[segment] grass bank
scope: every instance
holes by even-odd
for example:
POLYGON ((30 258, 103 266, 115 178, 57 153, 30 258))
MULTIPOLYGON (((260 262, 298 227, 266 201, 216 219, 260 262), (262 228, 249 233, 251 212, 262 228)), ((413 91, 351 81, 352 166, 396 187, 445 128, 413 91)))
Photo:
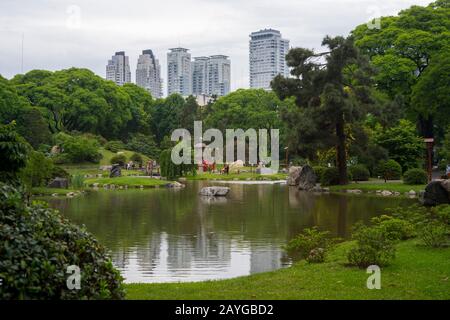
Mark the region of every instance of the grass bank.
POLYGON ((144 188, 164 186, 171 182, 171 181, 162 180, 150 178, 139 177, 121 176, 123 177, 109 178, 90 178, 85 180, 85 185, 91 186, 95 183, 98 183, 100 188, 104 185, 110 185, 115 184, 113 185, 119 186, 138 187, 143 186, 144 188))
POLYGON ((292 267, 275 271, 227 280, 185 283, 141 284, 126 284, 127 299, 236 299, 240 300, 247 299, 450 299, 450 248, 440 249, 433 249, 421 247, 416 245, 417 240, 408 240, 400 243, 397 247, 397 256, 392 265, 381 269, 381 290, 369 290, 366 286, 368 275, 365 269, 359 269, 355 267, 346 267, 346 252, 353 243, 347 242, 338 245, 328 256, 326 262, 319 264, 309 264, 304 261, 295 263, 292 267))
POLYGON ((187 176, 186 179, 189 180, 222 180, 226 181, 235 180, 272 180, 270 181, 279 180, 286 180, 288 175, 281 173, 270 175, 263 175, 247 172, 243 173, 234 173, 226 174, 204 173, 198 174, 194 176, 187 176))
POLYGON ((351 190, 358 189, 364 192, 374 192, 378 190, 385 190, 393 192, 398 192, 403 193, 408 192, 412 190, 418 193, 419 192, 425 189, 426 185, 408 185, 401 182, 389 182, 385 183, 384 181, 370 181, 368 182, 352 183, 345 185, 330 186, 330 191, 336 192, 341 191, 351 190))
POLYGON ((59 195, 60 196, 64 196, 68 193, 72 192, 77 193, 81 191, 82 190, 70 189, 52 188, 40 187, 36 187, 32 189, 32 194, 34 195, 49 196, 55 194, 59 195))

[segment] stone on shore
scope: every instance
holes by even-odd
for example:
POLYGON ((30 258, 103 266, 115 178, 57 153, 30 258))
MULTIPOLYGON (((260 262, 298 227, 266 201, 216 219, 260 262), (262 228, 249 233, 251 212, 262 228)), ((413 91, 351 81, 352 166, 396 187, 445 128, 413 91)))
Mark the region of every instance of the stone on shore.
POLYGON ((47 187, 50 188, 57 188, 68 189, 69 186, 68 179, 65 178, 61 178, 57 177, 51 181, 48 185, 47 187))
POLYGON ((425 189, 425 192, 421 193, 420 201, 421 201, 423 205, 428 206, 436 206, 442 204, 450 204, 450 183, 447 179, 443 181, 433 181, 428 184, 425 189))

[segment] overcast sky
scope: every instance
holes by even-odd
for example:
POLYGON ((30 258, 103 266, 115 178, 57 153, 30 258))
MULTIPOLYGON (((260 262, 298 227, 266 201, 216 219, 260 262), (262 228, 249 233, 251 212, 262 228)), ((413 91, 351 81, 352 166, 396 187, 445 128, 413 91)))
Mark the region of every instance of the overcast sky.
POLYGON ((135 69, 138 55, 144 49, 152 49, 161 63, 165 94, 167 75, 166 55, 169 48, 180 46, 188 48, 193 56, 224 54, 230 56, 232 65, 232 89, 248 88, 248 40, 251 32, 266 28, 272 28, 280 30, 284 38, 289 39, 292 47, 320 48, 321 39, 326 35, 346 35, 357 25, 368 21, 375 16, 393 15, 414 4, 425 5, 431 2, 426 0, 229 0, 125 0, 119 1, 107 0, 32 0, 0 0, 0 74, 9 78, 22 71, 22 35, 24 40, 23 72, 35 69, 57 70, 74 66, 88 68, 104 78, 106 62, 114 52, 124 50, 129 57, 133 82, 135 78, 135 69))

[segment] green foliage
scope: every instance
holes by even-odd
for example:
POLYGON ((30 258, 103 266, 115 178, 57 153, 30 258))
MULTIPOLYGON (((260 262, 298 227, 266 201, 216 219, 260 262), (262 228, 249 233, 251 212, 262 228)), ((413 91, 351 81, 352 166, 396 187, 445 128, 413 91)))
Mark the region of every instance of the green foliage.
POLYGON ((326 169, 328 167, 320 166, 312 166, 313 170, 316 175, 318 181, 321 181, 322 179, 323 173, 326 169))
POLYGON ((51 173, 51 177, 53 178, 57 178, 55 177, 70 179, 70 173, 66 171, 66 170, 59 166, 54 165, 52 170, 51 173))
POLYGON ((329 235, 331 233, 327 231, 319 231, 316 227, 304 229, 302 233, 297 236, 293 239, 289 241, 285 248, 289 254, 299 258, 305 258, 309 262, 323 262, 325 258, 326 253, 331 246, 333 242, 329 235))
POLYGON ((437 248, 450 246, 450 229, 449 225, 438 221, 433 221, 422 226, 419 230, 419 238, 424 246, 429 247, 437 248))
POLYGON ((54 166, 52 160, 46 157, 43 153, 33 151, 29 154, 26 165, 21 171, 20 175, 22 180, 28 188, 43 186, 47 184, 52 177, 53 171, 54 166))
POLYGON ((422 138, 417 135, 415 126, 410 121, 404 120, 400 120, 397 126, 390 128, 380 130, 375 138, 377 143, 389 152, 389 158, 390 158, 398 162, 401 166, 403 171, 410 169, 419 167, 422 162, 421 160, 424 156, 425 146, 422 138))
POLYGON ((72 163, 77 163, 88 162, 97 163, 101 160, 101 155, 98 150, 99 149, 99 145, 97 141, 93 139, 83 136, 71 136, 67 134, 63 133, 58 133, 55 137, 56 144, 60 146, 62 150, 62 154, 58 155, 57 160, 60 160, 59 163, 69 162, 72 163))
POLYGON ((154 137, 150 135, 146 135, 139 133, 132 135, 131 139, 127 142, 126 147, 129 150, 137 152, 142 154, 150 158, 155 159, 159 158, 160 150, 155 141, 154 137))
POLYGON ((41 144, 46 144, 50 143, 51 139, 51 134, 49 130, 47 122, 43 116, 42 111, 37 108, 33 108, 29 107, 22 110, 17 116, 17 129, 18 133, 22 135, 31 145, 35 150, 41 144))
POLYGON ((162 151, 159 160, 161 172, 161 176, 169 180, 172 180, 179 177, 184 176, 189 174, 196 175, 196 171, 197 169, 195 164, 183 164, 177 165, 172 162, 171 157, 171 148, 166 150, 162 151))
POLYGON ((70 184, 73 189, 77 189, 78 190, 83 189, 84 185, 84 180, 85 180, 83 175, 79 174, 76 174, 72 176, 70 180, 70 184))
POLYGON ((0 277, 3 281, 0 287, 0 300, 35 299, 121 299, 125 297, 120 274, 114 267, 104 248, 99 244, 95 238, 84 229, 71 223, 57 212, 48 208, 44 203, 35 203, 30 206, 26 206, 20 193, 11 187, 0 183, 0 277), (69 290, 66 285, 67 277, 67 268, 71 264, 79 267, 81 271, 81 290, 69 290))
POLYGON ((119 151, 124 149, 125 147, 124 143, 122 141, 118 140, 113 140, 115 141, 110 141, 105 144, 104 147, 105 149, 110 151, 114 153, 116 153, 119 151))
POLYGON ((113 164, 118 164, 123 167, 127 160, 127 157, 123 154, 117 154, 110 159, 110 163, 113 164))
POLYGON ((395 240, 405 240, 413 237, 416 235, 415 226, 409 221, 398 218, 391 216, 385 215, 380 216, 372 218, 372 223, 382 229, 385 233, 388 239, 395 240))
POLYGON ((370 176, 370 173, 368 169, 363 165, 357 164, 359 165, 354 165, 349 167, 349 171, 352 177, 352 180, 355 181, 368 181, 370 176))
POLYGON ((17 182, 17 175, 19 172, 26 164, 27 155, 29 148, 23 138, 16 133, 15 128, 15 122, 7 125, 0 125, 0 178, 1 181, 17 182))
POLYGON ((441 147, 439 151, 439 155, 441 158, 440 165, 441 169, 445 170, 447 165, 450 165, 450 124, 448 127, 442 143, 441 147))
POLYGON ((143 162, 143 158, 142 157, 139 153, 135 153, 131 155, 130 160, 139 165, 140 166, 142 166, 143 162))
POLYGON ((404 183, 410 185, 418 185, 427 184, 428 180, 428 174, 422 169, 415 168, 417 169, 412 169, 408 170, 404 173, 403 180, 404 183))
MULTIPOLYGON (((325 186, 340 185, 339 172, 338 168, 334 167, 328 167, 323 170, 320 181, 321 185, 325 186)), ((352 177, 350 172, 347 173, 348 180, 352 180, 352 177)))
POLYGON ((377 165, 374 170, 376 176, 380 176, 382 178, 386 180, 397 180, 401 178, 402 170, 402 169, 399 163, 394 160, 390 159, 391 160, 384 161, 380 161, 377 165))
POLYGON ((356 246, 350 249, 347 255, 348 260, 350 265, 357 266, 361 268, 365 268, 371 265, 377 265, 381 267, 390 264, 395 257, 395 250, 394 241, 390 238, 394 234, 386 232, 386 229, 379 226, 368 227, 358 223, 354 228, 354 232, 352 233, 352 237, 356 242, 356 246))

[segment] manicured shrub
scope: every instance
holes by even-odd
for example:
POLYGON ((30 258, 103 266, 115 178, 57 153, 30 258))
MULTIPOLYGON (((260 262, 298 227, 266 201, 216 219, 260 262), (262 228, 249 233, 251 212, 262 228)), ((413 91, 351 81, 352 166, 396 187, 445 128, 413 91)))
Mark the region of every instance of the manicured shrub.
POLYGON ((285 248, 288 253, 293 256, 299 258, 305 258, 309 262, 323 262, 327 251, 330 247, 334 241, 329 237, 330 232, 326 231, 319 231, 316 227, 304 229, 302 233, 297 236, 293 239, 289 241, 285 248))
POLYGON ((315 166, 314 165, 313 170, 316 175, 317 179, 317 181, 321 181, 323 173, 327 167, 321 166, 315 166))
POLYGON ((351 174, 353 182, 354 181, 368 181, 370 176, 370 173, 368 169, 363 165, 357 164, 359 165, 354 165, 349 167, 348 169, 351 174))
POLYGON ((154 159, 159 157, 161 150, 159 149, 154 137, 150 135, 146 135, 139 133, 135 133, 137 134, 132 135, 131 139, 127 142, 126 147, 129 150, 140 153, 146 156, 154 159))
POLYGON ((55 136, 55 140, 57 144, 61 147, 62 151, 61 155, 57 155, 57 159, 53 161, 59 164, 66 163, 62 161, 66 161, 72 163, 78 163, 87 162, 98 163, 102 156, 98 151, 99 145, 97 141, 84 136, 71 136, 64 133, 60 133, 55 136))
POLYGON ((391 263, 391 262, 395 257, 395 249, 394 242, 389 236, 385 229, 378 226, 369 227, 358 224, 353 232, 352 237, 357 242, 355 247, 354 247, 348 252, 347 257, 350 265, 357 266, 361 268, 365 268, 371 265, 385 266, 391 263))
POLYGON ((383 216, 373 218, 372 221, 375 225, 382 229, 386 234, 387 237, 392 240, 405 240, 414 237, 416 234, 414 225, 408 221, 390 216, 386 215, 381 215, 383 216))
POLYGON ((117 141, 111 141, 107 142, 104 146, 105 149, 111 151, 111 152, 116 153, 119 151, 124 149, 125 147, 124 143, 121 141, 115 140, 117 141))
POLYGON ((419 185, 426 184, 428 181, 428 176, 427 174, 424 170, 416 168, 418 169, 411 169, 406 171, 403 178, 403 182, 406 184, 411 185, 419 185))
POLYGON ((130 158, 130 160, 139 165, 140 166, 142 166, 143 162, 143 160, 142 156, 138 153, 134 153, 130 158))
POLYGON ((118 165, 122 166, 126 163, 127 159, 125 155, 123 154, 118 154, 114 156, 113 156, 110 161, 111 164, 120 164, 118 165))
MULTIPOLYGON (((322 174, 320 181, 323 186, 338 185, 339 183, 339 173, 338 168, 334 167, 327 167, 329 168, 325 168, 322 174)), ((348 175, 348 180, 351 181, 352 179, 351 173, 348 170, 347 177, 348 175)))
POLYGON ((0 274, 2 281, 0 288, 0 299, 5 300, 28 299, 120 299, 124 298, 124 291, 120 274, 114 267, 103 246, 89 233, 85 229, 71 223, 56 211, 48 208, 45 203, 35 203, 30 206, 26 205, 21 195, 16 189, 4 184, 0 184, 0 274), (81 273, 80 290, 70 290, 67 285, 68 277, 67 268, 72 265, 79 266, 81 273))
POLYGON ((436 248, 441 247, 446 247, 450 246, 450 229, 448 224, 443 223, 439 221, 433 221, 426 224, 422 225, 419 231, 419 238, 422 244, 428 247, 432 247, 436 248))
POLYGON ((384 161, 380 161, 377 165, 375 169, 375 174, 386 180, 397 180, 401 178, 402 170, 402 169, 399 163, 394 160, 390 159, 391 160, 384 161))

